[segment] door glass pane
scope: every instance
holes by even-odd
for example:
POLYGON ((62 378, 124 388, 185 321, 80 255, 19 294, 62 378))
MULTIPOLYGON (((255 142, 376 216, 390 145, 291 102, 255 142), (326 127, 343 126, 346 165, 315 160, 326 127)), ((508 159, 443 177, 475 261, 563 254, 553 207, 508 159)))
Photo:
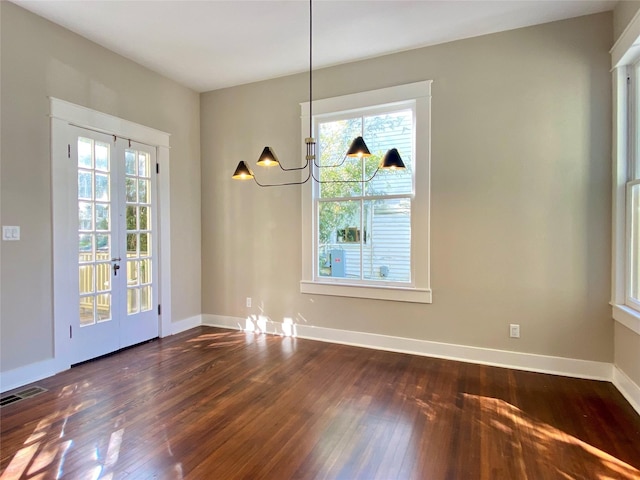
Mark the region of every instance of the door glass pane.
POLYGON ((127 177, 125 181, 126 191, 126 201, 129 202, 133 202, 133 203, 137 202, 137 180, 127 177))
POLYGON ((149 180, 139 180, 138 185, 138 199, 139 203, 150 203, 149 194, 150 196, 149 180))
POLYGON ((136 160, 135 151, 129 150, 125 150, 125 169, 126 175, 137 175, 137 167, 136 160))
POLYGON ((127 236, 127 257, 129 258, 133 258, 138 256, 137 251, 137 243, 138 235, 135 233, 128 233, 127 236))
POLYGON ((149 218, 150 212, 149 214, 150 207, 145 206, 141 206, 140 208, 139 206, 139 229, 142 230, 146 230, 151 228, 149 220, 149 218))
POLYGON ((93 235, 89 234, 79 234, 79 263, 90 262, 94 261, 93 250, 93 235))
POLYGON ((139 284, 138 277, 138 273, 139 261, 127 261, 127 284, 130 286, 135 286, 139 284))
POLYGON ((96 299, 97 300, 96 305, 97 321, 100 322, 106 321, 112 319, 111 294, 103 294, 97 296, 96 299))
POLYGON ((79 231, 89 231, 93 230, 93 203, 89 202, 79 202, 79 231))
POLYGON ((95 324, 94 309, 94 296, 89 296, 87 297, 81 297, 79 305, 80 325, 81 327, 90 325, 95 324))
POLYGON ((108 204, 96 204, 96 230, 102 231, 106 231, 110 230, 110 208, 108 204))
POLYGON ((92 150, 93 140, 86 138, 79 137, 78 142, 78 167, 81 168, 91 169, 93 165, 92 156, 92 150))
POLYGON ((94 283, 94 266, 90 264, 91 265, 79 265, 79 294, 87 294, 95 292, 94 283))
POLYGON ((142 311, 149 311, 152 307, 151 286, 142 286, 140 292, 140 297, 141 295, 140 302, 141 302, 140 309, 142 311))
POLYGON ((92 172, 88 171, 78 171, 78 198, 81 199, 91 200, 93 197, 93 191, 92 172))
POLYGON ((139 288, 127 289, 127 314, 134 314, 139 312, 139 288))
POLYGON ((95 187, 95 200, 102 201, 109 201, 109 176, 104 174, 96 174, 95 177, 96 184, 95 187))
POLYGON ((126 223, 128 231, 133 231, 137 230, 137 206, 126 206, 126 223))
POLYGON ((98 292, 106 292, 111 291, 111 285, 112 265, 109 263, 101 263, 96 265, 96 284, 98 292))
POLYGON ((139 257, 149 257, 151 254, 150 233, 142 233, 138 235, 140 240, 139 245, 139 257))
POLYGON ((143 152, 139 152, 139 157, 138 155, 139 161, 138 163, 139 167, 138 174, 140 177, 149 178, 150 176, 150 161, 149 154, 143 152))
POLYGON ((140 260, 140 284, 147 284, 151 283, 151 259, 140 260))
POLYGON ((100 234, 96 236, 96 257, 98 261, 109 261, 111 257, 110 234, 100 234))
POLYGON ((108 172, 110 170, 109 165, 109 145, 105 143, 96 142, 95 153, 95 168, 96 170, 108 172))

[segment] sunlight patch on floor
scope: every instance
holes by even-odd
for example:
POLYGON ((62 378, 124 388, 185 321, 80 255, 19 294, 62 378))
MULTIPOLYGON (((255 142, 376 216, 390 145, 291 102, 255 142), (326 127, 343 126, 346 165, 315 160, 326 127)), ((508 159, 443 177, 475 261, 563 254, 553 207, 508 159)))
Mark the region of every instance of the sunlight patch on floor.
MULTIPOLYGON (((465 399, 480 403, 481 421, 485 427, 492 428, 512 438, 514 442, 520 442, 520 449, 527 449, 526 457, 538 455, 542 458, 547 450, 556 452, 564 450, 581 449, 589 459, 589 463, 581 466, 583 470, 589 471, 594 477, 600 480, 610 479, 627 480, 637 480, 640 476, 640 470, 609 454, 571 435, 548 424, 535 420, 518 408, 503 400, 470 394, 464 394, 465 399)), ((556 466, 556 474, 569 478, 575 478, 575 472, 565 471, 568 467, 556 466)))
MULTIPOLYGON (((65 430, 69 421, 77 414, 94 406, 98 402, 93 398, 80 398, 91 386, 90 382, 85 381, 64 386, 57 397, 63 401, 68 399, 68 405, 40 419, 35 427, 24 443, 24 447, 18 450, 1 476, 0 480, 17 480, 22 479, 35 480, 39 478, 61 478, 65 475, 64 466, 66 457, 72 450, 73 440, 66 437, 65 430)), ((95 440, 94 446, 88 451, 94 464, 90 466, 82 472, 74 472, 75 478, 90 479, 109 478, 110 474, 103 475, 108 470, 113 468, 117 463, 124 434, 124 427, 111 433, 104 461, 101 461, 100 446, 99 438, 95 440)))

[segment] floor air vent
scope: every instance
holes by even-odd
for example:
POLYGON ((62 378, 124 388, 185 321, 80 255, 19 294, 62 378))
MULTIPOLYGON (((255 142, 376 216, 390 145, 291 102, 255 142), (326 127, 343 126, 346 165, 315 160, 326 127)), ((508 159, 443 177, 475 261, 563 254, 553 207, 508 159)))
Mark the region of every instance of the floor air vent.
POLYGON ((38 386, 34 386, 18 392, 0 398, 0 407, 2 407, 37 395, 48 390, 38 386))

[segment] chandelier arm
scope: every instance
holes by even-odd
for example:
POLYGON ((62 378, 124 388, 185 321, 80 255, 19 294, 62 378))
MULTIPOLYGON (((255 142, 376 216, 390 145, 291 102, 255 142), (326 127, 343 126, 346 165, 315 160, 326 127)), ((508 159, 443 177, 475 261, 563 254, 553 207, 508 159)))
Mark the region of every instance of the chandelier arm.
POLYGON ((253 179, 258 186, 262 187, 270 187, 283 186, 298 185, 302 185, 306 183, 310 180, 311 176, 311 169, 309 169, 309 172, 307 176, 303 181, 297 182, 289 182, 274 184, 261 184, 254 175, 253 179))
POLYGON ((314 163, 315 167, 320 168, 336 168, 342 166, 345 162, 348 156, 349 155, 345 155, 342 160, 341 162, 335 164, 329 165, 320 165, 317 163, 315 157, 314 159, 314 163))
POLYGON ((287 168, 282 166, 280 162, 278 162, 278 164, 281 170, 286 171, 299 171, 303 170, 308 167, 309 167, 309 159, 307 159, 306 162, 306 164, 300 167, 287 168))
POLYGON ((322 184, 335 183, 366 183, 372 180, 377 174, 380 169, 380 167, 378 167, 374 173, 368 179, 362 180, 332 180, 324 181, 317 179, 313 173, 312 171, 311 176, 315 182, 322 184))

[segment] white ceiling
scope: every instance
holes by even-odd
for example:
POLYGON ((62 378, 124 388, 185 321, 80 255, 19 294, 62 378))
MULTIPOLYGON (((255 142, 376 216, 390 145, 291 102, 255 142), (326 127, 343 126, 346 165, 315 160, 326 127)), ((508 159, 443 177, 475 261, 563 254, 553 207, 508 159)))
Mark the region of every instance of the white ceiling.
MULTIPOLYGON (((207 91, 307 71, 309 67, 309 3, 303 0, 197 0, 11 0, 20 6, 69 29, 105 47, 199 92, 207 91)), ((313 59, 314 69, 445 42, 609 10, 615 6, 616 0, 506 0, 496 1, 474 0, 407 1, 401 0, 315 0, 313 4, 313 59)))

